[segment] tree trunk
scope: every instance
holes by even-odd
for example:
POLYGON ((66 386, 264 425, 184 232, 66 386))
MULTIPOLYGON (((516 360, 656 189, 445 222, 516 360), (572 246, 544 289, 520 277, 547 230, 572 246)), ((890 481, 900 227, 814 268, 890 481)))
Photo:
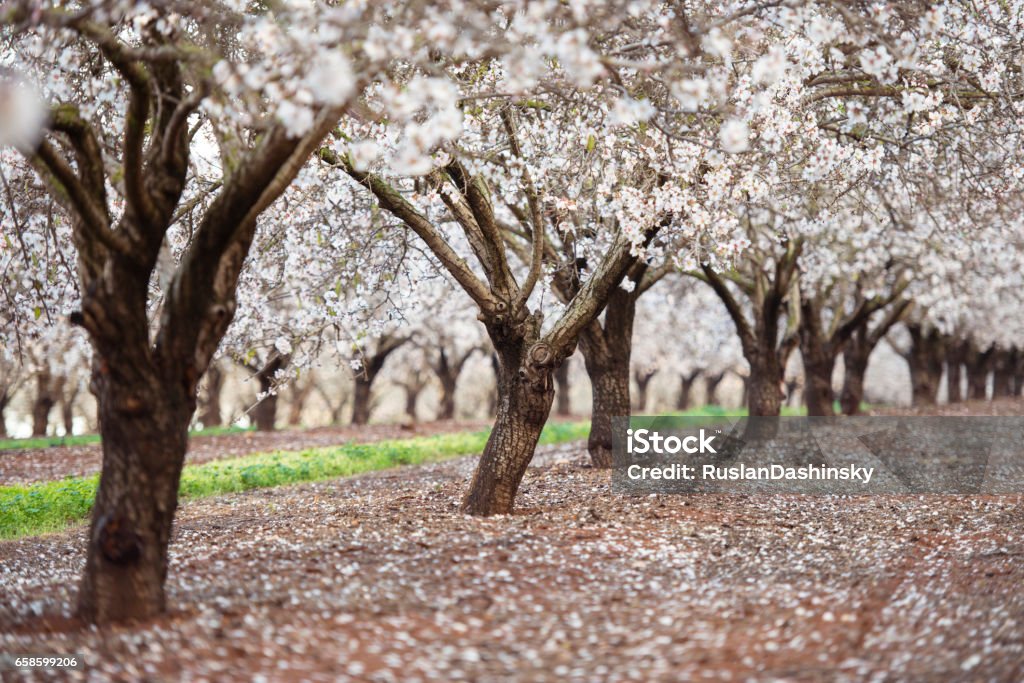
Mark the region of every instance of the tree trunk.
POLYGON ((1015 354, 1010 350, 1001 349, 994 354, 993 361, 993 398, 1008 398, 1014 396, 1014 374, 1016 363, 1015 354))
POLYGON ((613 417, 630 417, 630 390, 629 357, 623 358, 612 355, 589 356, 584 352, 585 363, 592 387, 592 411, 591 428, 588 440, 588 449, 592 464, 596 468, 612 468, 613 417))
POLYGON ((965 365, 967 377, 969 398, 973 400, 985 400, 987 396, 987 382, 991 359, 994 352, 994 347, 982 352, 970 345, 966 354, 965 365))
POLYGON ((274 383, 275 375, 287 366, 289 359, 283 356, 275 356, 256 374, 260 387, 260 393, 265 396, 257 403, 252 412, 253 420, 258 431, 274 431, 276 424, 278 397, 274 383))
POLYGON ((840 401, 841 408, 844 415, 857 415, 861 413, 861 408, 864 398, 864 380, 870 355, 873 349, 862 342, 851 340, 843 351, 844 367, 844 378, 840 401))
POLYGON ((44 437, 47 433, 50 413, 57 401, 57 392, 54 387, 57 383, 48 369, 37 373, 37 390, 32 409, 32 416, 33 424, 32 437, 44 437))
POLYGON ((908 325, 912 343, 906 358, 910 368, 912 387, 912 403, 916 406, 933 406, 937 404, 945 354, 944 344, 937 330, 926 331, 919 325, 908 325))
POLYGON ((221 396, 226 374, 218 364, 211 364, 206 374, 204 395, 201 404, 199 420, 204 428, 216 427, 221 425, 223 421, 220 405, 221 396))
POLYGON ((357 425, 364 425, 368 424, 372 408, 372 386, 376 373, 365 372, 356 375, 354 384, 353 399, 352 424, 357 425))
POLYGON ((804 357, 805 386, 804 393, 808 416, 834 416, 834 394, 832 386, 832 376, 835 364, 835 356, 829 352, 824 352, 804 357))
POLYGON ((648 371, 642 372, 638 371, 634 373, 634 378, 637 384, 636 409, 641 414, 646 410, 648 399, 648 390, 650 383, 657 371, 648 371))
MULTIPOLYGON (((705 376, 705 395, 706 403, 710 405, 718 405, 717 391, 720 384, 725 378, 725 371, 705 376)), ((749 378, 744 383, 744 403, 746 403, 749 386, 749 378)))
POLYGON ((61 405, 61 413, 65 436, 72 436, 74 431, 74 403, 78 394, 78 384, 76 381, 76 387, 69 395, 62 396, 61 405))
POLYGON ((571 415, 571 406, 569 368, 569 363, 567 360, 553 372, 556 385, 556 414, 560 416, 566 416, 571 415))
POLYGON ((804 369, 804 396, 808 416, 834 416, 834 392, 832 386, 832 375, 834 370, 837 352, 836 343, 836 333, 826 333, 822 323, 821 303, 812 298, 801 301, 801 314, 798 327, 800 348, 804 369))
POLYGON ((635 318, 636 294, 619 289, 612 293, 606 308, 604 323, 595 320, 581 332, 579 346, 591 384, 592 395, 591 428, 588 440, 588 448, 592 465, 596 468, 611 468, 612 461, 613 418, 631 416, 630 393, 630 370, 633 323, 635 318))
POLYGON ((188 427, 195 406, 193 397, 185 395, 147 369, 128 363, 117 369, 97 357, 92 385, 97 398, 103 457, 102 472, 92 516, 86 565, 79 593, 79 616, 92 623, 149 618, 164 611, 166 604, 164 585, 167 572, 168 546, 177 501, 179 481, 187 446, 188 427))
POLYGON ((750 367, 750 374, 748 382, 748 415, 752 417, 777 416, 781 413, 782 392, 781 388, 783 377, 777 355, 773 348, 764 348, 748 355, 747 360, 750 367))
POLYGON ((947 392, 947 399, 949 403, 958 403, 963 401, 963 394, 961 386, 962 378, 962 368, 965 358, 965 344, 954 340, 949 340, 947 345, 946 364, 947 392))
POLYGON ((441 394, 437 419, 442 420, 451 420, 455 418, 456 414, 456 403, 457 375, 449 374, 440 378, 441 388, 441 394))
POLYGON ((414 424, 418 421, 417 412, 417 406, 418 400, 423 388, 423 384, 414 384, 410 383, 403 386, 405 394, 405 413, 414 424))
POLYGON ((499 330, 488 328, 499 358, 498 367, 498 414, 463 503, 463 512, 476 515, 507 514, 511 512, 517 490, 532 457, 542 430, 550 412, 554 396, 553 367, 559 362, 548 345, 542 342, 532 344, 521 338, 508 338, 499 330))
POLYGON ((9 396, 5 393, 0 396, 0 438, 8 438, 9 434, 7 428, 5 418, 5 411, 9 401, 9 396))
POLYGON ((692 389, 696 380, 700 375, 700 371, 694 371, 689 374, 680 374, 680 389, 675 408, 679 411, 685 411, 690 409, 692 398, 692 389))

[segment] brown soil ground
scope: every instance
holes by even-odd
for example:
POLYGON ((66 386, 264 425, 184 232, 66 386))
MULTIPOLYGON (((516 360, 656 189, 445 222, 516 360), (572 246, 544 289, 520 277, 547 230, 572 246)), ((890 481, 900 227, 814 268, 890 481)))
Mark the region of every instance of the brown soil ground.
POLYGON ((69 618, 83 558, 83 530, 0 543, 0 653, 81 654, 93 680, 534 681, 862 681, 1020 681, 1024 679, 1024 515, 1022 496, 623 496, 611 492, 608 474, 589 468, 581 444, 542 449, 526 476, 515 515, 484 519, 462 516, 456 509, 475 461, 470 458, 343 479, 186 502, 178 516, 168 587, 172 614, 154 621, 106 629, 80 629, 69 618))
MULTIPOLYGON (((244 432, 211 436, 191 437, 186 464, 197 464, 256 453, 280 450, 296 450, 313 447, 337 445, 350 441, 368 442, 385 439, 396 439, 468 430, 480 430, 490 426, 489 422, 439 421, 413 424, 378 424, 359 427, 336 427, 301 430, 290 429, 271 432, 244 432)), ((81 446, 59 446, 37 449, 23 449, 0 451, 0 485, 31 483, 99 473, 101 466, 101 449, 99 443, 81 446)))

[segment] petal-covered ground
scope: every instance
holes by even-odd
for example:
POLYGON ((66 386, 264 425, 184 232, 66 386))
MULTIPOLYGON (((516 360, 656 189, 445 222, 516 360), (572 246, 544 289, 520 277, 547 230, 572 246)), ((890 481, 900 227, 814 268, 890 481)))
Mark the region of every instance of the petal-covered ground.
POLYGON ((70 615, 82 561, 83 530, 0 544, 0 653, 82 654, 87 668, 75 675, 101 680, 179 680, 564 681, 793 680, 1024 681, 1024 514, 1021 497, 740 497, 720 495, 626 497, 611 493, 608 474, 589 469, 582 444, 543 449, 526 476, 515 515, 486 519, 464 517, 456 507, 475 460, 468 458, 332 481, 190 501, 180 511, 168 584, 172 614, 156 621, 102 630, 77 628, 70 615))

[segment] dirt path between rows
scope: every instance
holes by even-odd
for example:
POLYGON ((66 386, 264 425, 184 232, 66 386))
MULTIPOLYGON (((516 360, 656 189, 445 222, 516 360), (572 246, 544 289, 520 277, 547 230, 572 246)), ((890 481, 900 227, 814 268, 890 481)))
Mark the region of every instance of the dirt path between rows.
MULTIPOLYGON (((314 447, 338 445, 350 441, 370 442, 385 439, 397 439, 462 431, 482 430, 490 426, 490 422, 438 421, 411 425, 389 424, 264 432, 243 432, 220 435, 191 437, 185 464, 196 464, 274 450, 297 450, 314 447)), ((83 476, 98 473, 101 467, 101 448, 99 443, 81 446, 58 446, 36 449, 23 449, 0 451, 0 485, 19 484, 55 480, 71 476, 83 476)))
POLYGON ((1017 681, 1024 679, 1024 520, 1021 497, 620 496, 611 492, 608 475, 589 468, 581 444, 544 448, 527 473, 516 515, 486 519, 464 517, 456 507, 474 465, 474 458, 184 503, 176 527, 168 589, 173 615, 152 622, 103 630, 67 630, 83 554, 83 530, 0 544, 0 652, 80 653, 90 675, 99 680, 524 681, 836 680, 1017 681))

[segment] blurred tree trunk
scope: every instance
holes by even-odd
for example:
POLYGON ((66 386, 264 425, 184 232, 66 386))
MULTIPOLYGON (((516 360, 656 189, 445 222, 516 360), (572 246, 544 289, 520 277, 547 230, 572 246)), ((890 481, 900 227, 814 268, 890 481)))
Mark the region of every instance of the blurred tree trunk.
POLYGON ((570 393, 571 387, 569 373, 569 364, 568 359, 553 372, 556 388, 556 415, 561 416, 566 416, 571 415, 571 398, 570 393))
POLYGON ((388 357, 409 340, 409 336, 402 336, 391 334, 387 334, 378 339, 374 348, 362 357, 362 368, 356 373, 353 400, 352 425, 363 425, 368 424, 372 410, 372 392, 373 384, 382 369, 388 357))
POLYGON ((911 345, 905 356, 910 369, 912 388, 912 403, 916 406, 935 406, 937 402, 946 351, 942 336, 936 328, 927 329, 919 324, 908 324, 907 328, 911 338, 911 345))
POLYGON ((657 369, 643 371, 636 369, 633 374, 638 388, 635 404, 636 410, 641 413, 645 412, 648 402, 648 391, 650 383, 657 373, 657 369))
POLYGON ((81 390, 81 386, 80 382, 76 381, 67 383, 68 389, 61 394, 61 413, 65 436, 72 436, 74 432, 74 405, 81 390))
POLYGON ((288 395, 288 405, 289 409, 286 423, 290 426, 299 426, 302 421, 302 416, 308 400, 314 389, 314 383, 312 375, 312 371, 308 371, 302 376, 298 377, 291 382, 288 395))
POLYGON ((948 337, 946 347, 946 359, 947 397, 949 403, 958 403, 963 401, 962 380, 963 374, 962 370, 967 352, 967 343, 948 337))
POLYGON ((50 414, 60 397, 64 382, 64 377, 53 375, 47 367, 36 374, 36 392, 32 408, 32 437, 42 437, 47 435, 50 414))
POLYGON ((1014 396, 1014 374, 1017 364, 1016 353, 1011 349, 1000 349, 993 355, 993 398, 1008 398, 1014 396))
POLYGON ((461 354, 455 353, 450 353, 443 347, 438 350, 437 358, 430 365, 441 386, 441 392, 437 420, 454 420, 457 413, 456 397, 458 380, 466 364, 473 354, 482 349, 478 347, 470 348, 461 354))
POLYGON ((701 372, 700 370, 695 370, 689 373, 680 373, 680 387, 676 405, 677 411, 685 411, 690 409, 692 404, 692 390, 695 383, 701 372))
POLYGON ((968 383, 968 395, 971 400, 986 400, 987 394, 988 375, 991 368, 992 360, 995 350, 993 346, 981 352, 972 342, 967 348, 965 356, 965 366, 968 383))
POLYGON ((223 421, 220 404, 222 391, 226 378, 226 374, 219 363, 213 363, 206 373, 199 411, 199 420, 205 428, 221 426, 223 421))
MULTIPOLYGON (((726 376, 726 370, 721 372, 705 375, 705 394, 706 402, 711 405, 719 405, 719 398, 717 394, 719 386, 726 376)), ((746 405, 747 401, 746 393, 749 389, 749 375, 744 382, 744 391, 743 404, 746 405)))
POLYGON ((261 398, 252 411, 252 417, 258 431, 273 431, 276 426, 278 399, 278 394, 275 382, 275 375, 280 371, 286 368, 291 359, 287 356, 275 355, 265 366, 256 372, 256 377, 259 383, 261 398))

